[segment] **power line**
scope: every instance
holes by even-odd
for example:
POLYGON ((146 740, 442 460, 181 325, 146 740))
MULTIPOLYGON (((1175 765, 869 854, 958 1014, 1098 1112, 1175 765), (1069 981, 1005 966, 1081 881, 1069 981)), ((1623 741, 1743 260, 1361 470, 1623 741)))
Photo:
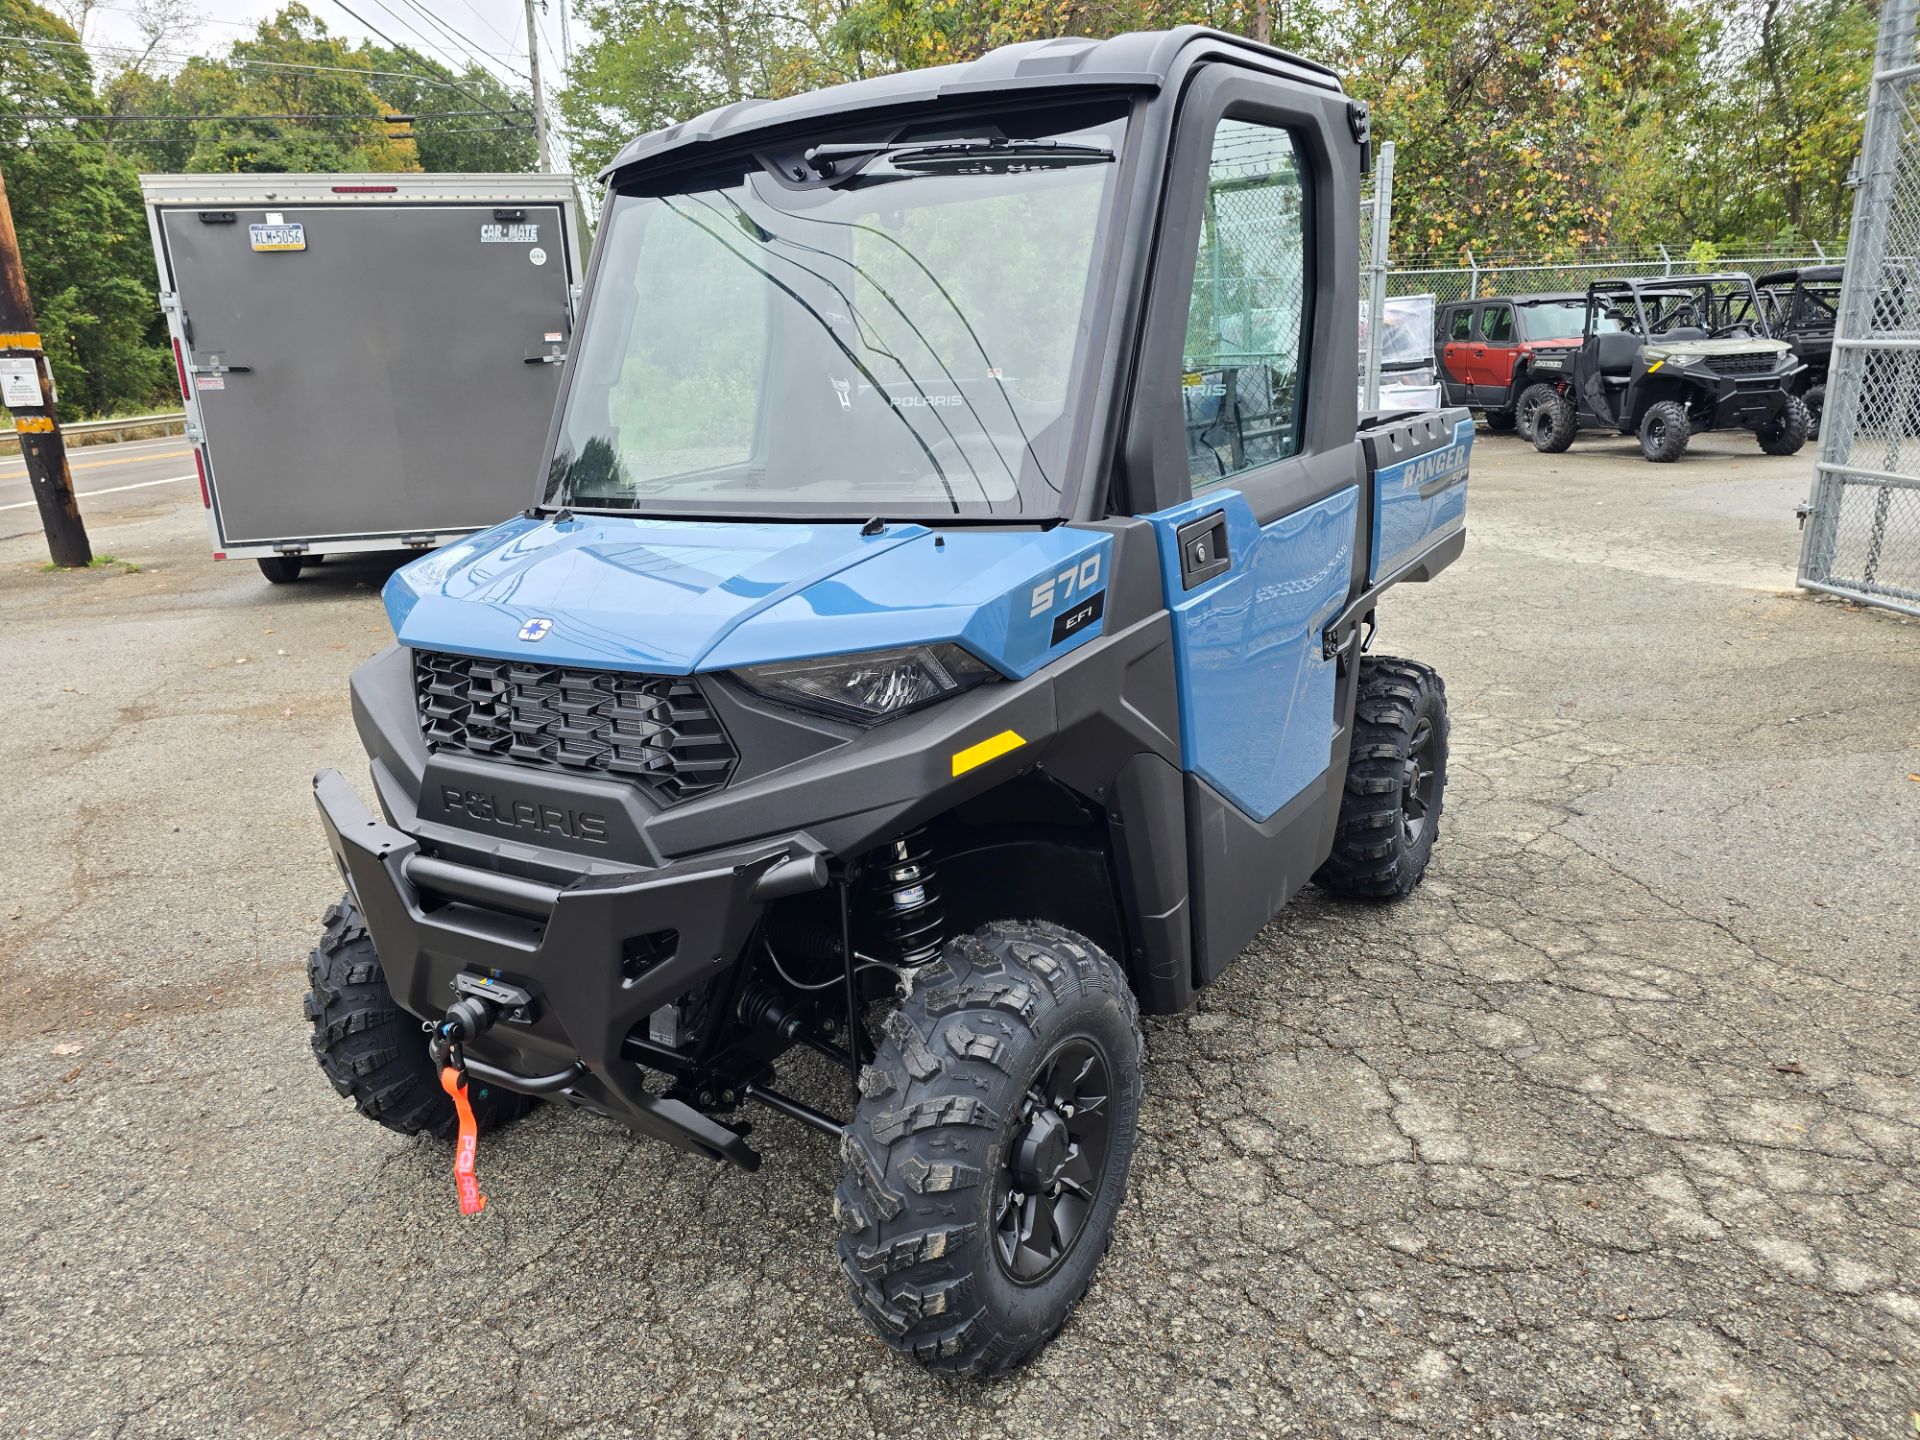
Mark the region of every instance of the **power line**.
POLYGON ((435 14, 418 0, 402 0, 411 9, 417 11, 475 58, 468 60, 467 64, 490 62, 500 66, 517 78, 526 78, 525 73, 517 70, 501 56, 485 49, 435 14))
POLYGON ((347 112, 269 113, 246 114, 228 113, 199 114, 127 113, 17 113, 0 116, 0 122, 9 119, 45 121, 101 121, 113 123, 124 121, 200 122, 213 121, 257 121, 272 120, 305 121, 336 119, 396 124, 410 123, 417 119, 495 115, 500 112, 489 110, 391 112, 381 115, 347 112))
MULTIPOLYGON (((431 64, 416 52, 389 37, 345 4, 343 0, 333 0, 334 4, 351 18, 393 47, 401 54, 422 65, 431 64)), ((485 102, 457 82, 448 81, 450 88, 476 105, 485 106, 485 102)), ((511 112, 503 112, 494 107, 488 107, 494 113, 510 118, 511 112)))
POLYGON ((65 41, 42 37, 0 33, 0 44, 9 42, 78 49, 110 55, 135 56, 181 61, 201 60, 208 63, 233 67, 302 72, 338 73, 361 77, 400 78, 458 91, 462 88, 451 81, 413 71, 404 72, 353 66, 332 66, 313 63, 258 60, 230 56, 218 57, 172 51, 146 51, 139 47, 117 46, 102 42, 65 41))

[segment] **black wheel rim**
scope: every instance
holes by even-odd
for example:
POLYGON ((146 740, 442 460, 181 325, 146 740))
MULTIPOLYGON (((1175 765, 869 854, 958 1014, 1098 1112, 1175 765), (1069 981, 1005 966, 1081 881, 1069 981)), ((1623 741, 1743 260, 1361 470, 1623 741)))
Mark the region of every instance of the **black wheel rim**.
POLYGON ((1089 1038, 1075 1037, 1057 1044, 1042 1064, 1021 1102, 996 1182, 994 1208, 995 1253, 1004 1272, 1016 1282, 1027 1286, 1045 1280, 1064 1261, 1084 1232, 1106 1178, 1111 1149, 1112 1103, 1111 1069, 1101 1048, 1089 1038))
POLYGON ((1542 408, 1538 401, 1521 403, 1515 418, 1515 429, 1528 440, 1535 439, 1537 418, 1542 408))
POLYGON ((1656 414, 1648 419, 1648 437, 1657 449, 1664 439, 1666 428, 1664 418, 1656 414))
POLYGON ((1403 822, 1408 843, 1417 842, 1430 823, 1436 783, 1436 771, 1434 751, 1434 729, 1430 717, 1422 716, 1417 723, 1409 745, 1402 799, 1403 822))

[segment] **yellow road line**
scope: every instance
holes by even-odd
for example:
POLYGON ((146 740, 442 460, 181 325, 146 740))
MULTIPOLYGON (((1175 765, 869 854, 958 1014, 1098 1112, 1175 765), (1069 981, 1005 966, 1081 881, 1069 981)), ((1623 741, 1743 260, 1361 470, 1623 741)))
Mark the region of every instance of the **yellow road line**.
MULTIPOLYGON (((144 452, 140 454, 104 460, 75 462, 70 458, 73 452, 69 451, 69 471, 87 470, 112 466, 176 458, 190 457, 193 453, 190 448, 184 450, 144 452)), ((12 479, 25 478, 21 475, 0 475, 0 479, 12 479)), ((4 457, 9 462, 17 457, 4 457)))

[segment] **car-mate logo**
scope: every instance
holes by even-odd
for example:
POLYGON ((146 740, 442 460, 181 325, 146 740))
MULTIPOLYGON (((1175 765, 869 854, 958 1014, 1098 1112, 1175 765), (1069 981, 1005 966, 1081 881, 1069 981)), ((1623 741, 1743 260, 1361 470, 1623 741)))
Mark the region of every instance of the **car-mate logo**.
POLYGON ((539 223, 484 223, 480 228, 480 237, 483 243, 504 243, 537 244, 539 239, 539 223))
POLYGON ((518 639, 524 642, 537 642, 545 638, 552 628, 554 622, 547 618, 533 618, 526 621, 518 630, 518 639))
POLYGON ((494 795, 450 786, 441 786, 441 801, 450 818, 464 816, 471 821, 511 830, 529 831, 598 844, 606 844, 609 837, 609 819, 602 813, 503 799, 494 795))
POLYGON ((1401 485, 1403 489, 1425 489, 1428 485, 1448 480, 1468 469, 1469 455, 1467 448, 1455 442, 1440 450, 1404 462, 1401 485))

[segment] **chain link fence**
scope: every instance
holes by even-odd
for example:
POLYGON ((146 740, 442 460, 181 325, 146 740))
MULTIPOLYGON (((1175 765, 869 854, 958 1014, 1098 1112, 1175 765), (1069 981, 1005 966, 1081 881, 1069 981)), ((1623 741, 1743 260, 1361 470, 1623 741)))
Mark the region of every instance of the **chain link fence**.
POLYGON ((1594 279, 1736 272, 1757 276, 1769 271, 1843 262, 1844 254, 1817 244, 1762 247, 1740 254, 1695 259, 1669 248, 1591 252, 1575 260, 1549 261, 1523 256, 1462 257, 1464 263, 1394 265, 1386 274, 1390 297, 1434 293, 1439 302, 1531 293, 1583 292, 1594 279))
POLYGON ((1843 283, 1819 459, 1804 522, 1800 584, 1920 615, 1920 111, 1913 88, 1920 77, 1915 31, 1920 0, 1886 0, 1881 12, 1875 71, 1859 167, 1847 269, 1843 283))

